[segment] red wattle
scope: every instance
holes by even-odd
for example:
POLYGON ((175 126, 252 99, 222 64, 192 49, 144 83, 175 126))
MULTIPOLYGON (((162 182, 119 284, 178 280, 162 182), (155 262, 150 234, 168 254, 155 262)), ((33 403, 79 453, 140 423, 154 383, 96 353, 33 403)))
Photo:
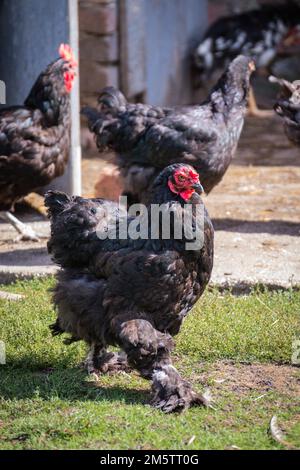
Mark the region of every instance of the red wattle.
POLYGON ((191 197, 194 192, 195 192, 194 189, 190 188, 183 190, 177 189, 174 184, 170 181, 168 181, 168 184, 169 188, 173 193, 178 194, 182 197, 183 200, 188 201, 191 197))
POLYGON ((191 197, 195 191, 194 189, 187 189, 183 191, 182 191, 179 193, 182 198, 186 201, 188 201, 191 197))

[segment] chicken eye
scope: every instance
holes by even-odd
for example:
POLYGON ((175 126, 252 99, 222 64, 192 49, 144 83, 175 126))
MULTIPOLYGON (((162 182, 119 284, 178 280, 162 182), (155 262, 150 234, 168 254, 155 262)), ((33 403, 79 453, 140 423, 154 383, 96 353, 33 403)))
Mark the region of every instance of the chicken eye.
POLYGON ((185 177, 181 175, 179 175, 177 179, 179 180, 177 181, 183 182, 185 179, 185 177))

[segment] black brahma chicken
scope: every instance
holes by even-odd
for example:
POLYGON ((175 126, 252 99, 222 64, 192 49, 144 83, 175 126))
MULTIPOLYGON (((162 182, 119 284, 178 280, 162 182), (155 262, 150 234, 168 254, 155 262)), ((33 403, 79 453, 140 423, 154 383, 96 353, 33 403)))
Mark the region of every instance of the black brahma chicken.
POLYGON ((174 108, 163 108, 142 104, 129 104, 122 93, 112 87, 105 88, 99 98, 99 110, 86 107, 81 112, 88 117, 90 130, 95 134, 97 146, 100 152, 106 149, 114 150, 118 156, 117 162, 124 180, 124 194, 128 196, 129 204, 136 202, 148 203, 152 183, 160 171, 168 165, 177 162, 192 164, 199 173, 205 192, 209 193, 215 185, 220 182, 234 155, 243 126, 248 96, 250 76, 255 67, 252 60, 244 56, 239 56, 233 61, 212 90, 206 101, 200 105, 174 108))
MULTIPOLYGON (((266 70, 269 76, 269 68, 278 55, 293 54, 295 50, 295 46, 300 45, 300 6, 292 1, 280 5, 262 5, 260 8, 235 15, 220 18, 210 26, 196 50, 194 56, 195 64, 199 72, 202 82, 208 79, 215 70, 226 67, 229 61, 233 60, 239 53, 251 56, 255 61, 258 72, 266 70)), ((252 89, 250 89, 249 113, 259 117, 269 116, 272 112, 268 110, 258 110, 254 96, 252 89)))
POLYGON ((274 109, 277 114, 282 117, 284 125, 284 129, 287 136, 290 141, 296 145, 300 147, 300 80, 297 80, 291 83, 283 79, 279 79, 275 77, 271 76, 270 81, 274 83, 278 83, 282 88, 282 95, 275 104, 274 109))
POLYGON ((119 221, 120 218, 127 216, 127 209, 116 202, 99 198, 85 198, 78 196, 69 196, 63 192, 48 190, 45 196, 45 205, 48 209, 48 214, 51 220, 51 235, 47 244, 48 252, 55 263, 59 264, 65 268, 81 268, 89 265, 93 248, 93 241, 96 240, 96 245, 98 250, 100 239, 94 236, 102 232, 107 232, 114 223, 119 221))
MULTIPOLYGON (((141 227, 142 221, 147 222, 145 231, 139 239, 128 232, 128 237, 121 236, 102 238, 103 229, 95 228, 103 217, 103 205, 115 211, 116 204, 99 200, 87 200, 69 197, 64 194, 52 192, 44 199, 49 211, 51 226, 50 250, 53 258, 62 268, 58 275, 53 297, 58 313, 57 321, 52 327, 53 334, 68 333, 72 336, 67 342, 84 340, 90 347, 87 363, 89 372, 102 373, 131 367, 137 369, 143 377, 152 381, 152 405, 166 412, 181 410, 193 405, 207 404, 206 399, 193 390, 190 384, 182 378, 172 364, 170 354, 174 346, 172 336, 178 333, 183 320, 202 294, 210 278, 213 264, 213 227, 199 195, 203 190, 197 173, 191 166, 184 164, 173 164, 162 171, 153 184, 151 203, 160 206, 162 216, 154 220, 149 205, 141 217, 128 217, 126 224, 141 227), (184 218, 190 213, 190 229, 175 233, 175 221, 184 218), (117 345, 122 349, 121 353, 107 352, 108 345, 117 345), (166 215, 167 221, 170 232, 165 237, 163 226, 166 215), (62 229, 65 231, 63 249, 60 241, 62 229), (188 243, 198 239, 200 243, 192 248, 188 243)), ((122 218, 117 213, 117 226, 122 218)))
POLYGON ((23 106, 12 106, 0 110, 0 216, 14 226, 24 240, 38 240, 38 237, 30 226, 25 225, 9 212, 17 201, 31 192, 50 183, 53 179, 63 174, 68 160, 70 140, 70 92, 74 81, 76 64, 70 46, 62 44, 59 49, 60 57, 52 63, 40 74, 25 101, 23 106))

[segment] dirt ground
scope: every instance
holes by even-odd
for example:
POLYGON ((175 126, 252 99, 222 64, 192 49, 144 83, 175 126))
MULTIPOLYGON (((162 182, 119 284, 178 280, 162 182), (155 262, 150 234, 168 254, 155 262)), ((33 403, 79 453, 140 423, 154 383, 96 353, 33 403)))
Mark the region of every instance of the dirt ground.
MULTIPOLYGON (((213 284, 243 288, 258 283, 264 283, 271 287, 288 287, 300 284, 300 149, 292 146, 285 137, 280 120, 275 117, 271 119, 260 119, 248 118, 243 133, 235 159, 222 181, 205 200, 208 209, 216 230, 215 263, 212 280, 213 284)), ((22 210, 17 215, 33 224, 45 236, 40 243, 12 243, 15 233, 7 224, 1 223, 0 246, 0 281, 6 281, 19 275, 42 274, 55 271, 45 250, 46 238, 49 231, 48 223, 35 213, 22 210)), ((82 164, 83 172, 83 195, 93 196, 95 183, 105 163, 93 149, 85 152, 82 164)))
MULTIPOLYGON (((202 373, 200 380, 203 384, 210 383, 217 394, 218 390, 224 389, 239 395, 248 395, 250 391, 255 391, 258 395, 257 399, 262 399, 267 394, 272 392, 287 393, 296 399, 299 399, 300 393, 300 372, 299 368, 287 365, 263 364, 239 364, 229 361, 220 361, 209 366, 209 371, 202 373)), ((205 368, 208 365, 204 364, 205 368)))

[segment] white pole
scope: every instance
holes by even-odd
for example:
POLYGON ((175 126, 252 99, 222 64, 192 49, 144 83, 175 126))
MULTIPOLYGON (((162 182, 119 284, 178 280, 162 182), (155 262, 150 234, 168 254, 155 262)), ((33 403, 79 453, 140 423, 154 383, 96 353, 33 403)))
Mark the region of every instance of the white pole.
MULTIPOLYGON (((71 119, 72 123, 71 128, 71 142, 69 162, 67 170, 66 181, 68 188, 68 192, 72 194, 81 195, 82 188, 81 179, 81 156, 80 133, 80 108, 79 75, 79 67, 77 68, 77 74, 71 94, 71 119)), ((68 0, 69 14, 69 37, 70 45, 79 64, 79 34, 78 11, 78 0, 68 0)))

